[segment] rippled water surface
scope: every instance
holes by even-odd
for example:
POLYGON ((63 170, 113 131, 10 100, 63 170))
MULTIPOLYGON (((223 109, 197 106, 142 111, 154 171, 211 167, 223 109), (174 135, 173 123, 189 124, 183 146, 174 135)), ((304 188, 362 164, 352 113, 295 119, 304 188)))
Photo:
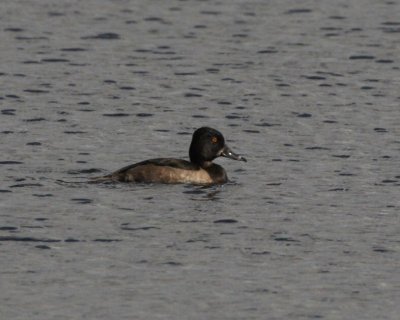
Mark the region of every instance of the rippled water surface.
POLYGON ((177 1, 37 1, 6 1, 0 3, 0 243, 1 319, 393 319, 398 319, 400 290, 399 263, 400 254, 399 187, 400 114, 399 73, 400 18, 397 1, 177 1), (226 169, 231 182, 222 186, 87 184, 87 180, 141 160, 158 157, 187 157, 192 132, 203 124, 220 130, 233 150, 247 157, 248 163, 216 159, 226 169))

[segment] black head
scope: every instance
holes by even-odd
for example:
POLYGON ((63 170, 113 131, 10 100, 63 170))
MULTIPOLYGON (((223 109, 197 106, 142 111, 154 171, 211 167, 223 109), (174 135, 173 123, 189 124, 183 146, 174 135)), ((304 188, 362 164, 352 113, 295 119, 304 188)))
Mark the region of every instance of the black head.
POLYGON ((222 134, 218 131, 214 129, 207 127, 203 127, 196 130, 193 135, 192 140, 189 151, 190 161, 203 167, 211 165, 211 161, 220 156, 221 156, 241 161, 246 161, 245 158, 238 155, 231 151, 229 147, 225 144, 225 140, 222 134))

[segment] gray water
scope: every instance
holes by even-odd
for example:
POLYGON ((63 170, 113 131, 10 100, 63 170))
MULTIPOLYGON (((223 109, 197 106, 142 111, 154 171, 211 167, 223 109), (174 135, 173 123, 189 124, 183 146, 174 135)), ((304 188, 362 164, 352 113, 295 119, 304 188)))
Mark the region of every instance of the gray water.
POLYGON ((0 319, 375 319, 398 319, 400 311, 399 130, 399 86, 400 6, 397 1, 246 1, 232 0, 210 1, 105 1, 6 1, 0 3, 0 140, 0 319), (247 163, 218 159, 232 181, 224 186, 205 187, 182 185, 87 185, 87 178, 105 174, 132 163, 153 157, 187 157, 192 131, 205 124, 221 131, 232 149, 248 158, 247 163))

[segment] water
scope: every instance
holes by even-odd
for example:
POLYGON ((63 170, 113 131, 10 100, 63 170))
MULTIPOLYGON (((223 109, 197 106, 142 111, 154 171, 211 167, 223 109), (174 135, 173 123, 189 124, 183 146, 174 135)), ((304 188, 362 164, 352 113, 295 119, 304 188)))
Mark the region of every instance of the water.
POLYGON ((67 3, 7 1, 0 3, 1 50, 0 183, 1 319, 15 319, 397 319, 399 314, 400 278, 398 272, 400 243, 399 210, 399 63, 398 52, 400 25, 397 2, 355 1, 216 1, 71 1, 67 3), (203 124, 221 130, 232 150, 247 157, 247 163, 218 159, 232 181, 224 186, 204 187, 181 185, 89 185, 86 178, 101 175, 138 161, 161 156, 186 158, 192 132, 203 124))

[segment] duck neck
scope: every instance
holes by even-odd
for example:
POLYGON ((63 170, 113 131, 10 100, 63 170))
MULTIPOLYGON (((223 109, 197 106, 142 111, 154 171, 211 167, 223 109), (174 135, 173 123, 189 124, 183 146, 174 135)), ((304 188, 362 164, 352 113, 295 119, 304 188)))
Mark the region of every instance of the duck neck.
POLYGON ((212 160, 206 160, 202 154, 197 150, 199 149, 195 147, 197 146, 192 142, 189 149, 189 154, 190 162, 200 167, 205 169, 210 167, 213 165, 212 160))
POLYGON ((199 163, 200 167, 201 167, 205 169, 208 168, 209 168, 214 164, 210 161, 203 161, 200 165, 199 163))
POLYGON ((192 163, 204 169, 211 167, 214 164, 210 161, 209 161, 194 159, 191 157, 190 159, 191 163, 192 163))

